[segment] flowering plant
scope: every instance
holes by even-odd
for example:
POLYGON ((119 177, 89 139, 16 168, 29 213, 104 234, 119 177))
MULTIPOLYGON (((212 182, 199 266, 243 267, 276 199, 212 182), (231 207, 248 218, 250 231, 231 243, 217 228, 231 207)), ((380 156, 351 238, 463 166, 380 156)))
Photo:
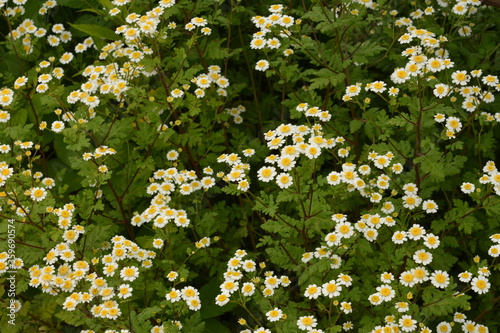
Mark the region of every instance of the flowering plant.
POLYGON ((5 312, 0 321, 6 332, 44 331, 65 332, 342 332, 496 332, 500 327, 495 317, 500 303, 497 295, 500 248, 500 172, 496 164, 498 135, 499 47, 499 11, 476 0, 458 1, 427 0, 410 2, 359 0, 312 1, 282 3, 207 0, 199 1, 62 0, 54 1, 2 0, 2 27, 0 93, 0 301, 5 312))

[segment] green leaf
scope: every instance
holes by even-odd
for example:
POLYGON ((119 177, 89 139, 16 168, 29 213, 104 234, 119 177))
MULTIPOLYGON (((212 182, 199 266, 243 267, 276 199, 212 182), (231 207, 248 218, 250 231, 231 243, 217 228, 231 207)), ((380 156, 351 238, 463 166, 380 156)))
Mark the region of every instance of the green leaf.
POLYGON ((350 133, 354 133, 360 129, 363 126, 364 122, 360 120, 356 119, 352 120, 351 120, 349 124, 350 129, 350 133))
POLYGON ((115 41, 120 39, 122 38, 110 29, 99 25, 83 24, 75 24, 67 23, 71 26, 76 29, 85 33, 86 33, 92 37, 96 37, 109 40, 115 41))

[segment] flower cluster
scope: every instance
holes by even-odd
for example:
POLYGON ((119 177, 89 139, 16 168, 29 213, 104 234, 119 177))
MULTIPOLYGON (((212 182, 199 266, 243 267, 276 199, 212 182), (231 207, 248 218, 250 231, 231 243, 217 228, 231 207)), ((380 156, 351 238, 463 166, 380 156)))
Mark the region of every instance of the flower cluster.
POLYGON ((58 219, 58 225, 63 232, 62 237, 64 241, 53 247, 43 259, 47 265, 43 266, 35 265, 29 269, 30 277, 30 286, 40 288, 43 292, 55 295, 62 293, 71 293, 63 303, 63 310, 74 311, 79 304, 89 305, 93 304, 90 311, 94 317, 116 319, 122 314, 117 300, 131 297, 133 289, 128 283, 117 285, 115 280, 109 279, 119 273, 120 281, 133 282, 139 275, 139 268, 131 263, 135 260, 139 262, 144 269, 152 266, 152 260, 156 257, 156 252, 143 250, 135 243, 121 236, 116 236, 111 239, 111 243, 107 242, 103 244, 102 251, 111 250, 109 254, 102 254, 101 258, 94 258, 89 262, 83 259, 76 261, 76 243, 78 239, 85 231, 82 225, 76 225, 70 228, 74 217, 75 206, 67 203, 64 207, 50 210, 58 219), (102 272, 99 276, 96 268, 100 268, 102 272), (77 287, 80 291, 75 291, 77 287))
POLYGON ((197 311, 201 309, 201 302, 199 296, 199 291, 195 288, 191 286, 187 286, 181 289, 172 288, 171 291, 166 294, 166 300, 172 303, 179 302, 177 301, 183 300, 187 305, 189 309, 193 311, 197 311))
MULTIPOLYGON (((268 10, 272 13, 268 16, 256 16, 252 17, 252 21, 256 27, 260 29, 258 32, 254 33, 250 45, 250 49, 260 49, 269 50, 282 48, 283 41, 276 37, 268 36, 271 32, 276 31, 279 37, 286 39, 290 37, 291 33, 288 29, 295 23, 295 19, 291 16, 282 13, 284 9, 283 5, 278 4, 276 5, 272 5, 268 10)), ((269 62, 266 60, 259 60, 256 64, 255 70, 266 71, 269 67, 269 62)), ((286 56, 294 52, 290 48, 283 51, 286 56)))
MULTIPOLYGON (((220 287, 220 292, 215 299, 215 303, 220 306, 224 306, 229 302, 234 293, 240 294, 234 301, 245 299, 253 296, 257 290, 261 290, 262 296, 266 297, 270 297, 274 295, 276 290, 280 287, 288 287, 291 282, 287 275, 277 276, 271 271, 265 271, 263 277, 259 277, 257 273, 257 265, 255 261, 250 259, 245 259, 248 253, 244 250, 238 249, 232 258, 230 258, 227 264, 227 269, 224 275, 224 280, 220 287)), ((287 317, 280 308, 276 307, 266 313, 267 320, 271 322, 276 322, 287 317)), ((266 329, 261 327, 255 330, 255 332, 266 332, 266 329)), ((265 269, 265 262, 258 265, 261 269, 265 269)), ((240 324, 246 324, 246 321, 242 319, 240 324)))
POLYGON ((243 117, 240 115, 246 111, 246 109, 243 105, 239 105, 239 106, 231 108, 226 108, 225 111, 227 113, 233 117, 233 120, 235 124, 241 124, 243 121, 243 117))
MULTIPOLYGON (((223 154, 218 157, 217 162, 221 163, 225 163, 232 168, 228 173, 224 174, 223 172, 218 173, 217 176, 222 178, 224 181, 237 184, 237 189, 244 192, 248 190, 250 186, 250 179, 248 173, 250 170, 250 165, 247 163, 243 163, 240 156, 234 152, 230 154, 223 154)), ((249 157, 253 156, 254 152, 251 148, 244 151, 244 157, 249 157)))
POLYGON ((153 221, 153 225, 158 228, 164 228, 170 221, 174 222, 176 226, 185 228, 191 223, 186 214, 186 211, 181 209, 177 210, 170 207, 171 195, 176 192, 182 195, 188 195, 196 191, 209 189, 215 185, 215 179, 210 176, 214 171, 208 167, 204 169, 205 177, 198 179, 194 171, 178 170, 176 168, 162 169, 157 170, 151 179, 151 183, 147 188, 147 193, 154 196, 149 207, 140 214, 135 214, 130 223, 135 226, 140 226, 146 223, 153 221))
POLYGON ((200 74, 192 79, 191 82, 195 84, 196 88, 194 94, 197 98, 201 98, 205 97, 205 91, 210 88, 214 84, 217 90, 217 94, 221 96, 226 96, 227 94, 226 89, 229 85, 229 80, 225 76, 221 75, 221 70, 220 66, 214 65, 208 66, 208 73, 204 73, 200 74))
MULTIPOLYGON (((265 162, 272 165, 261 167, 257 172, 258 179, 263 182, 268 182, 273 181, 282 189, 288 188, 294 184, 293 171, 300 157, 304 155, 307 160, 314 160, 318 158, 323 151, 333 148, 344 143, 344 139, 340 137, 334 138, 328 138, 324 136, 321 125, 314 125, 310 127, 306 125, 301 125, 283 124, 274 129, 263 134, 269 148, 274 150, 279 149, 281 154, 272 154, 266 157, 265 162)), ((349 148, 339 148, 338 153, 341 158, 349 155, 349 148)))

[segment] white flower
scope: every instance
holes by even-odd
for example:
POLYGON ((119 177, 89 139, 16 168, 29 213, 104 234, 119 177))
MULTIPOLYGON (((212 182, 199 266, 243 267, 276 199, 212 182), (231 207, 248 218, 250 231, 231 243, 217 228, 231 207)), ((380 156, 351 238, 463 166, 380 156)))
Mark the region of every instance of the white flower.
POLYGON ((341 302, 340 306, 342 311, 346 314, 348 314, 352 312, 352 307, 351 302, 341 302))
POLYGON ((40 202, 41 201, 46 197, 47 193, 47 191, 43 188, 36 187, 31 189, 30 194, 31 199, 34 201, 40 202))
POLYGON ((471 286, 472 290, 479 294, 481 294, 485 293, 489 291, 491 285, 487 278, 484 276, 480 276, 473 278, 471 282, 471 286))
POLYGON ((406 232, 402 231, 397 231, 393 234, 392 239, 392 241, 396 244, 402 244, 407 240, 407 236, 406 232))
POLYGON ((282 318, 283 314, 281 309, 275 307, 274 309, 267 312, 266 315, 269 321, 273 322, 276 321, 280 320, 282 318))
POLYGON ((256 65, 255 69, 261 71, 266 71, 269 67, 269 62, 266 60, 261 60, 257 62, 256 65))
POLYGON ((407 315, 403 315, 399 321, 400 329, 405 332, 410 332, 414 331, 417 327, 417 321, 413 319, 412 318, 411 316, 407 315))
POLYGON ((440 241, 438 237, 433 234, 429 233, 424 236, 424 244, 427 248, 434 249, 438 247, 440 243, 440 241))
POLYGON ((289 187, 293 184, 293 180, 290 174, 286 173, 281 173, 276 176, 276 182, 280 188, 284 189, 289 187))
POLYGON ((441 270, 437 270, 431 275, 430 279, 432 284, 437 288, 445 289, 449 284, 450 282, 449 274, 446 272, 441 270))
POLYGON ((216 305, 220 306, 224 306, 226 304, 230 301, 230 299, 229 295, 223 293, 218 295, 217 295, 215 299, 216 301, 216 305))
POLYGON ((436 213, 438 209, 438 205, 432 200, 425 200, 422 204, 422 209, 424 209, 426 213, 436 213))
POLYGON ((321 289, 316 284, 312 284, 307 287, 304 293, 304 296, 310 299, 317 299, 321 294, 321 289))
POLYGON ((249 282, 247 283, 243 283, 242 287, 241 288, 242 294, 245 296, 251 296, 254 294, 255 290, 255 286, 253 283, 249 282))
POLYGON ((452 82, 457 85, 466 85, 469 81, 470 78, 466 71, 457 71, 453 73, 452 72, 451 79, 452 77, 452 82))
POLYGON ((183 96, 184 94, 185 93, 181 90, 179 89, 175 89, 171 91, 171 96, 174 98, 178 98, 183 96))
POLYGON ((72 53, 70 52, 65 52, 61 57, 59 60, 61 64, 66 64, 72 61, 74 57, 72 53))
POLYGON ((172 161, 176 161, 178 158, 179 154, 176 150, 172 150, 168 152, 166 156, 167 160, 172 161))
POLYGON ((376 288, 377 291, 383 301, 388 301, 392 300, 395 296, 395 292, 390 285, 388 285, 384 284, 376 288))
POLYGON ((422 200, 421 198, 416 195, 412 194, 410 194, 402 197, 404 207, 409 209, 413 209, 419 206, 422 200))
POLYGON ((121 298, 125 299, 130 297, 132 294, 133 288, 131 288, 129 284, 121 284, 118 288, 118 297, 121 298))
POLYGON ((466 194, 468 194, 473 193, 475 189, 475 185, 471 183, 465 182, 461 184, 461 191, 466 194))
POLYGON ((57 133, 61 132, 65 127, 65 124, 61 121, 54 121, 51 126, 51 130, 57 133))
POLYGON ((312 316, 301 316, 297 321, 297 325, 299 329, 304 330, 310 330, 317 326, 316 318, 315 318, 312 316))
POLYGON ((331 298, 339 296, 342 289, 342 285, 337 284, 335 280, 332 280, 322 285, 322 292, 324 296, 331 298))
POLYGON ((433 92, 435 96, 441 99, 446 96, 447 96, 450 90, 449 86, 445 84, 437 84, 434 89, 433 92))
POLYGON ((432 254, 424 250, 419 250, 414 253, 413 258, 416 263, 426 265, 432 262, 433 257, 432 254))
POLYGON ((496 257, 500 256, 500 244, 496 244, 496 245, 491 246, 489 250, 488 249, 488 254, 492 257, 496 258, 496 257))
POLYGON ((138 268, 134 266, 126 266, 128 267, 124 267, 120 272, 120 276, 123 280, 128 281, 134 281, 138 276, 139 275, 138 268))

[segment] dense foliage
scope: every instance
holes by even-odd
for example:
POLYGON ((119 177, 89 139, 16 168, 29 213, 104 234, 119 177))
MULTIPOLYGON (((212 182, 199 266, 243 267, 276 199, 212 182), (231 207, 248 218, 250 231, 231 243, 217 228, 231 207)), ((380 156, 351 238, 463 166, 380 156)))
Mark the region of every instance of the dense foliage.
POLYGON ((500 9, 482 5, 479 0, 376 0, 291 1, 143 0, 0 0, 0 209, 0 325, 2 332, 243 332, 248 333, 293 332, 499 332, 500 172, 495 163, 500 137, 499 125, 500 9))

